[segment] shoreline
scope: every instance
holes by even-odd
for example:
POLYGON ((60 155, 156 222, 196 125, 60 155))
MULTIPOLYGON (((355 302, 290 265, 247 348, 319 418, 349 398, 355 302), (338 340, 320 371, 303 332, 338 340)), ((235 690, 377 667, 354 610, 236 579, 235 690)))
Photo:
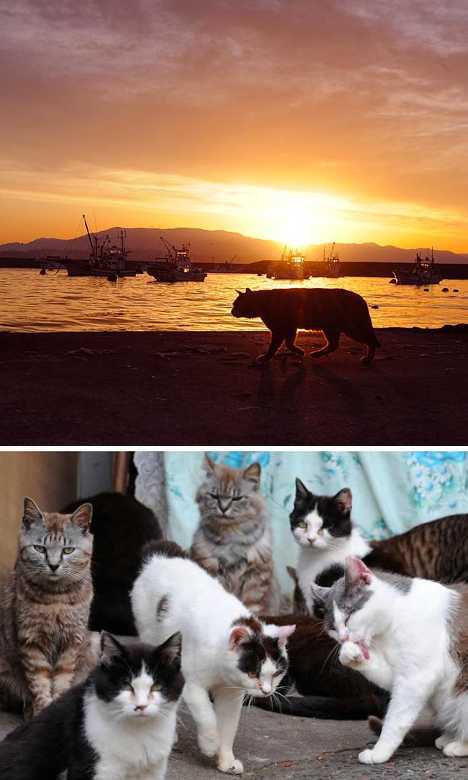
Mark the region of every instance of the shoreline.
MULTIPOLYGON (((438 328, 380 328, 375 331, 382 345, 371 368, 360 365, 361 345, 343 337, 338 352, 318 359, 277 356, 267 368, 249 367, 254 358, 265 349, 270 337, 267 331, 183 332, 141 331, 24 333, 0 332, 0 444, 4 446, 198 446, 202 447, 237 446, 465 446, 468 403, 462 390, 468 383, 468 324, 438 328)), ((308 352, 324 343, 319 333, 301 332, 296 342, 308 352)))

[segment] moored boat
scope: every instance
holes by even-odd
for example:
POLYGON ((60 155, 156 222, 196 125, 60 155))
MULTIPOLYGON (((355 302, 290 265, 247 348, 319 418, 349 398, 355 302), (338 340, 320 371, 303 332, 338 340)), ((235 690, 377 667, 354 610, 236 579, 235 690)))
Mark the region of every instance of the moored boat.
POLYGON ((91 251, 88 260, 63 260, 62 264, 70 277, 102 277, 113 281, 119 278, 136 276, 139 268, 129 266, 128 259, 129 251, 126 247, 126 230, 120 229, 119 244, 112 244, 110 235, 106 235, 101 241, 96 234, 91 234, 87 222, 86 217, 83 213, 83 218, 91 251))
POLYGON ((166 256, 147 264, 146 271, 159 282, 187 282, 191 281, 202 282, 206 278, 207 274, 204 270, 193 265, 190 258, 190 249, 189 245, 183 245, 179 248, 169 244, 161 235, 161 240, 166 249, 166 256))
POLYGON ((281 260, 270 267, 267 277, 273 279, 294 279, 301 280, 309 278, 309 274, 305 272, 305 258, 303 254, 297 250, 293 250, 285 246, 282 253, 281 260))
POLYGON ((410 285, 421 286, 426 285, 439 284, 443 277, 435 263, 433 248, 431 251, 431 257, 427 256, 423 259, 418 251, 414 262, 409 269, 403 269, 393 270, 393 277, 389 282, 399 285, 410 285))

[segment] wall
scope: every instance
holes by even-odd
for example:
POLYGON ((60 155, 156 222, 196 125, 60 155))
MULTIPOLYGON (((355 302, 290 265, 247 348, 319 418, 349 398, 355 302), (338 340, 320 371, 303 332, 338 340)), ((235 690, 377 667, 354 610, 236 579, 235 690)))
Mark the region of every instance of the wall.
POLYGON ((16 556, 17 535, 22 512, 23 499, 26 494, 36 501, 41 508, 48 511, 56 510, 77 496, 78 453, 37 452, 17 453, 4 453, 0 454, 0 524, 1 532, 0 555, 0 570, 11 567, 16 556))

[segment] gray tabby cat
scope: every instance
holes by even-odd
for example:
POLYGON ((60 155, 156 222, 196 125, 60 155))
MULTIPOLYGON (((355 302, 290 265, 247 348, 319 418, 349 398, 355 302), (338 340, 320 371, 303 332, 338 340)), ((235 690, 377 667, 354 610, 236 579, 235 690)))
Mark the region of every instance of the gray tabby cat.
POLYGON ((31 498, 24 498, 24 513, 20 530, 18 553, 14 569, 0 592, 0 702, 5 708, 23 711, 28 716, 36 714, 76 682, 84 678, 94 665, 96 658, 88 629, 89 610, 92 596, 91 561, 93 538, 89 530, 92 513, 91 504, 83 504, 71 515, 42 512, 31 498))
POLYGON ((196 498, 200 513, 200 524, 194 535, 191 551, 191 558, 217 578, 227 590, 235 595, 255 614, 276 614, 280 607, 280 591, 275 577, 272 553, 272 537, 266 503, 259 490, 260 485, 261 467, 257 462, 244 469, 235 469, 222 464, 216 464, 206 455, 204 465, 205 477, 198 490, 196 498))

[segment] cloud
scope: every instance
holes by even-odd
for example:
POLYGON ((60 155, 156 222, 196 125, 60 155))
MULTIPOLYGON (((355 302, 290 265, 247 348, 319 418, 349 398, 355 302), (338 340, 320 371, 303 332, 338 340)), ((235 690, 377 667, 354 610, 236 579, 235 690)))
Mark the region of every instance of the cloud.
POLYGON ((449 0, 443 6, 427 0, 408 3, 401 0, 235 0, 139 0, 131 4, 118 0, 89 0, 79 4, 66 0, 0 0, 0 66, 7 82, 3 99, 2 150, 15 165, 48 172, 89 165, 102 170, 132 170, 218 182, 226 187, 239 181, 248 186, 324 192, 367 202, 415 202, 430 210, 463 211, 468 179, 466 128, 468 121, 468 8, 463 0, 449 0))

